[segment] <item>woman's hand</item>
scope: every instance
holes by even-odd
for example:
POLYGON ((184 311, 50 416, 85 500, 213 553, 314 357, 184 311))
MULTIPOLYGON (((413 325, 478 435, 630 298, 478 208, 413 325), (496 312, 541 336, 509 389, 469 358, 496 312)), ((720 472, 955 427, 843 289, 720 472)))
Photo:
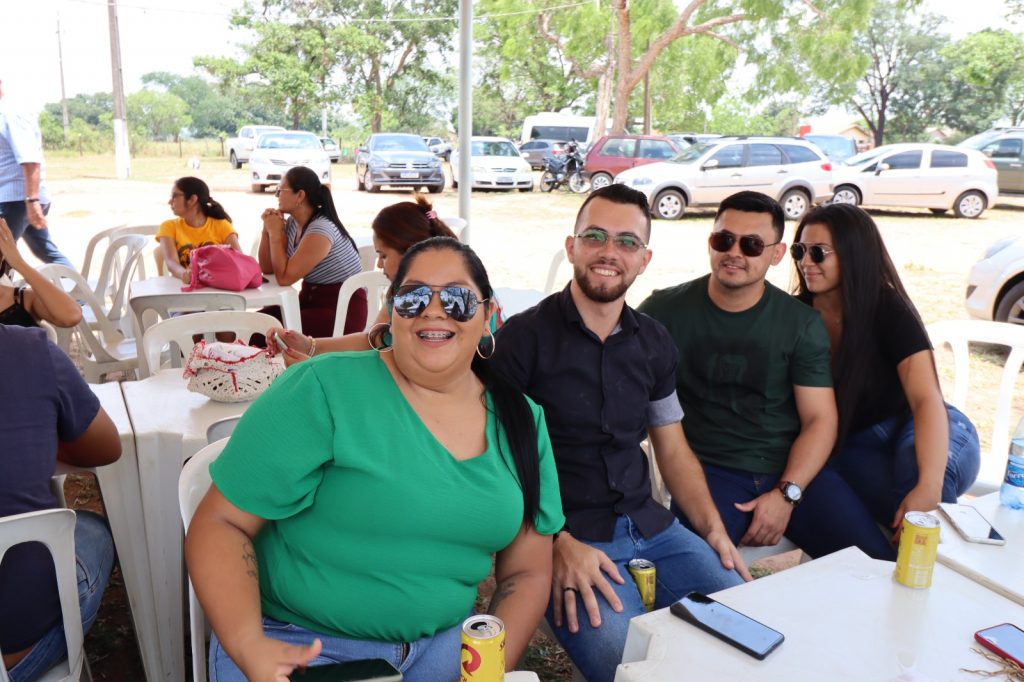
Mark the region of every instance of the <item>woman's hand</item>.
POLYGON ((289 682, 289 675, 298 668, 304 668, 307 664, 318 656, 322 648, 321 639, 316 639, 308 646, 290 645, 262 635, 257 639, 247 642, 240 648, 244 653, 237 663, 249 682, 289 682))
POLYGON ((26 263, 19 251, 12 232, 4 219, 0 216, 0 256, 16 271, 23 273, 26 263))
POLYGON ((913 511, 931 512, 938 508, 938 504, 941 500, 941 488, 935 489, 919 484, 911 489, 901 502, 894 516, 891 527, 895 530, 893 542, 898 542, 902 529, 902 521, 905 513, 913 511))
POLYGON ((286 367, 299 362, 309 359, 312 348, 312 338, 298 332, 280 327, 272 327, 266 333, 268 350, 271 356, 282 354, 286 367), (277 344, 279 337, 289 349, 283 352, 277 344))
POLYGON ((285 224, 283 214, 277 209, 270 208, 263 211, 261 216, 263 223, 263 229, 273 236, 277 236, 283 233, 285 228, 285 224))
POLYGON ((182 272, 181 278, 184 284, 191 284, 191 271, 187 269, 182 272))

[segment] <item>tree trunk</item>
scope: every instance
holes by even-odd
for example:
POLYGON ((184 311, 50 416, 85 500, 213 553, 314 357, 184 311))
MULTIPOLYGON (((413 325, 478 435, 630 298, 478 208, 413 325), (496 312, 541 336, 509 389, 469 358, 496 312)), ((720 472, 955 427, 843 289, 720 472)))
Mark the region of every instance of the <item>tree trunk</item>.
POLYGON ((610 108, 612 88, 614 72, 614 60, 603 73, 598 78, 598 85, 596 101, 596 119, 593 138, 595 141, 605 134, 610 108))

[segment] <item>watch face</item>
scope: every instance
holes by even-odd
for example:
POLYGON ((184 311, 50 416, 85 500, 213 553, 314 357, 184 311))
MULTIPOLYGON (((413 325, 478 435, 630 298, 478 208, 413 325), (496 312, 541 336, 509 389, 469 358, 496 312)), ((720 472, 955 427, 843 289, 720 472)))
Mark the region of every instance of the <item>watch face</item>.
POLYGON ((789 483, 784 488, 783 492, 787 499, 794 501, 799 501, 802 497, 802 492, 799 486, 793 483, 789 483))

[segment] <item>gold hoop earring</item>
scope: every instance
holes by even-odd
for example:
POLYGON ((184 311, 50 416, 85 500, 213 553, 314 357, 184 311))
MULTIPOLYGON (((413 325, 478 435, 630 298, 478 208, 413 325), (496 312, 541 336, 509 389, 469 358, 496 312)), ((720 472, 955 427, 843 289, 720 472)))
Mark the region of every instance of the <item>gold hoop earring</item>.
POLYGON ((488 329, 489 344, 491 349, 490 354, 484 355, 481 350, 488 341, 485 339, 481 339, 481 341, 478 345, 476 351, 477 355, 482 359, 486 360, 491 358, 493 356, 496 349, 496 338, 489 328, 488 329))
POLYGON ((367 338, 370 348, 380 353, 393 351, 390 323, 382 322, 373 325, 367 332, 367 338), (379 334, 382 346, 378 347, 374 345, 374 339, 376 335, 375 330, 382 326, 386 329, 379 334))

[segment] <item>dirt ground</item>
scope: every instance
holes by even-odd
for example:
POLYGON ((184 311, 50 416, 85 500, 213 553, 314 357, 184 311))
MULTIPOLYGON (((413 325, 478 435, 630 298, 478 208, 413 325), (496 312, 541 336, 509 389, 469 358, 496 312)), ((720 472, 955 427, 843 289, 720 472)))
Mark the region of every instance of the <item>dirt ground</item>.
MULTIPOLYGON (((104 159, 50 159, 51 231, 59 247, 80 267, 89 238, 99 229, 122 224, 153 224, 172 217, 166 204, 176 176, 195 174, 209 183, 214 197, 227 208, 246 248, 259 236, 261 211, 277 204, 272 195, 250 194, 246 169, 232 170, 224 160, 204 159, 199 170, 189 170, 179 159, 153 159, 136 162, 138 180, 111 180, 112 163, 104 159)), ((920 209, 872 211, 900 273, 925 322, 966 317, 963 301, 967 272, 990 243, 1003 236, 1019 234, 1024 220, 1024 199, 1005 199, 976 221, 936 215, 920 209)), ((482 258, 496 287, 543 289, 553 254, 561 250, 583 196, 559 193, 473 193, 469 240, 482 258)), ((712 224, 710 212, 690 212, 678 222, 655 221, 651 242, 653 261, 630 291, 627 301, 635 306, 653 290, 702 275, 708 268, 706 239, 712 224)), ((115 573, 97 623, 86 642, 96 680, 143 680, 124 591, 115 573)), ((408 191, 386 191, 374 195, 356 191, 352 166, 334 165, 333 197, 344 224, 354 236, 369 235, 372 218, 385 205, 411 199, 408 191)), ((977 424, 984 443, 989 442, 999 357, 981 354, 972 366, 970 415, 977 424)), ((547 680, 571 680, 565 657, 557 646, 538 638, 525 665, 547 680)), ((91 478, 71 477, 66 490, 72 505, 95 509, 100 505, 91 478)), ((430 195, 440 216, 453 216, 458 214, 458 193, 448 188, 442 195, 430 195)), ((770 272, 769 281, 788 290, 792 274, 789 258, 770 272)), ((796 556, 784 556, 768 563, 767 571, 785 569, 796 562, 796 556)), ((1018 392, 1011 424, 1024 412, 1024 392, 1018 392)), ((570 278, 569 266, 563 264, 558 276, 559 286, 570 278)), ((786 240, 790 242, 795 225, 787 225, 786 240)), ((950 372, 944 365, 941 373, 948 383, 950 372)))

